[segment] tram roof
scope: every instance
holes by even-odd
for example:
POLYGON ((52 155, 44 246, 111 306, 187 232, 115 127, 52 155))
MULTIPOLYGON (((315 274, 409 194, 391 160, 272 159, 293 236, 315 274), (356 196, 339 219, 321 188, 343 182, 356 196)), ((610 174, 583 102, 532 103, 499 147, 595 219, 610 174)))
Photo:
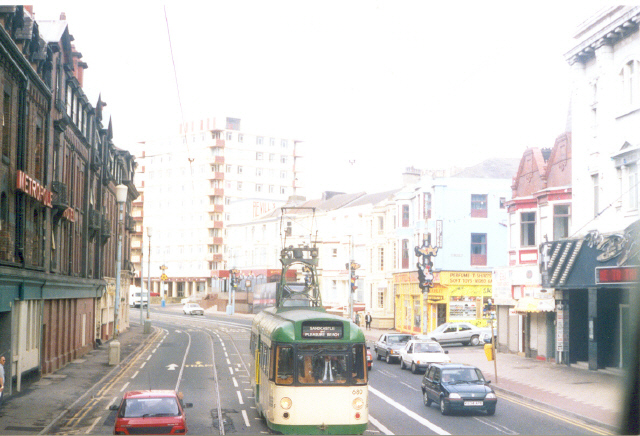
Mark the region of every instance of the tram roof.
MULTIPOLYGON (((364 334, 360 328, 349 320, 343 317, 326 312, 323 308, 277 308, 273 307, 264 310, 254 318, 254 327, 259 326, 258 328, 268 335, 272 340, 288 342, 302 340, 301 335, 301 330, 302 322, 311 320, 322 321, 339 321, 346 324, 346 326, 343 337, 340 341, 357 342, 364 342, 365 338, 364 334)), ((304 339, 305 342, 319 341, 326 342, 328 339, 304 339)))

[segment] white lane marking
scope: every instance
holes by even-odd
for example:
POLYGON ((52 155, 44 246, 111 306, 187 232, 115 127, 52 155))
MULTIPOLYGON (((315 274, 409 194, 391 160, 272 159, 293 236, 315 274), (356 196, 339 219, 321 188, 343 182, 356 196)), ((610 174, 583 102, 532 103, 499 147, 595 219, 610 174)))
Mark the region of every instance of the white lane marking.
POLYGON ((85 434, 87 434, 91 433, 91 432, 101 418, 102 417, 97 417, 94 421, 92 425, 86 430, 85 434))
POLYGON ((226 361, 228 365, 231 365, 231 363, 229 359, 227 357, 226 361))
POLYGON ((120 392, 123 392, 128 386, 130 382, 128 382, 121 388, 120 392))
POLYGON ((242 410, 241 412, 245 422, 245 425, 248 427, 250 427, 250 422, 249 424, 248 416, 246 410, 242 410))
POLYGON ((233 375, 234 373, 233 368, 231 367, 229 367, 230 374, 233 375))
POLYGON ((140 369, 143 369, 147 362, 145 360, 145 363, 144 361, 140 367, 140 369))
POLYGON ((436 433, 442 435, 451 435, 440 427, 436 425, 419 415, 403 406, 384 394, 373 387, 369 386, 368 390, 372 393, 400 411, 404 413, 426 427, 430 429, 436 433))
POLYGON ((136 371, 131 377, 131 379, 134 379, 139 373, 139 371, 136 371))
POLYGON ((236 387, 237 389, 238 385, 237 381, 235 377, 232 377, 232 380, 235 388, 236 387))
POLYGON ((149 361, 147 360, 151 360, 149 359, 153 356, 151 355, 149 355, 146 360, 149 361))
POLYGON ((400 382, 400 383, 417 392, 420 392, 420 390, 411 385, 408 384, 404 382, 400 382))
POLYGON ((391 431, 374 418, 370 415, 368 417, 370 422, 375 426, 383 433, 387 435, 395 435, 391 431))
POLYGON ((510 435, 517 435, 518 433, 501 425, 491 422, 489 422, 489 420, 476 417, 474 417, 474 419, 480 422, 493 428, 499 432, 504 433, 510 435))
POLYGON ((113 397, 113 398, 106 407, 106 410, 110 410, 109 409, 114 402, 119 398, 117 397, 113 397))
POLYGON ((244 403, 242 398, 241 393, 240 391, 236 391, 238 398, 240 404, 243 405, 244 403))

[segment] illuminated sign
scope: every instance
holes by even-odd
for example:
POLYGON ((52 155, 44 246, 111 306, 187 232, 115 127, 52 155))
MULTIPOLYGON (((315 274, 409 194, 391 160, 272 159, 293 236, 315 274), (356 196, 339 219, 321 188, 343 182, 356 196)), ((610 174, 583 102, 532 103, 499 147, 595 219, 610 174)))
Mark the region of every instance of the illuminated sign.
POLYGON ((303 322, 301 336, 308 339, 341 339, 343 336, 343 326, 341 322, 319 321, 311 321, 309 322, 303 322))
POLYGON ((596 283, 603 284, 612 283, 619 284, 629 284, 638 282, 638 266, 631 266, 627 267, 596 267, 596 283))
POLYGON ((22 171, 18 170, 17 172, 16 189, 20 190, 48 207, 52 208, 52 195, 51 191, 47 189, 31 177, 22 171))

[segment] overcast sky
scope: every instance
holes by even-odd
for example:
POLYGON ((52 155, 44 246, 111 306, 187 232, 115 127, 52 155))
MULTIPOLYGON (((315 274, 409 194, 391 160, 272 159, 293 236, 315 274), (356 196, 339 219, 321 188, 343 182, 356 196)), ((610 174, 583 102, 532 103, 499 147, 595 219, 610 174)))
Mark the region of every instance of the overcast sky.
POLYGON ((362 1, 280 1, 134 2, 50 2, 34 5, 35 19, 55 19, 64 11, 74 43, 89 68, 85 73, 85 91, 94 106, 100 93, 113 120, 116 146, 129 150, 132 143, 176 132, 182 116, 179 101, 186 121, 218 114, 241 118, 243 130, 291 137, 305 142, 304 184, 309 198, 325 190, 376 192, 399 187, 404 167, 435 168, 474 164, 491 157, 520 157, 527 147, 553 147, 554 139, 564 131, 569 103, 569 66, 562 55, 570 48, 575 27, 599 8, 586 4, 500 2, 362 1))

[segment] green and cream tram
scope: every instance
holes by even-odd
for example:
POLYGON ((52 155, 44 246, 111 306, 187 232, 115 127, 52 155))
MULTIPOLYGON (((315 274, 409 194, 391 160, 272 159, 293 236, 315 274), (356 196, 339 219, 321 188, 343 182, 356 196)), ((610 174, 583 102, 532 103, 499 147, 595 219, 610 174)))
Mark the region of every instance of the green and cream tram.
POLYGON ((254 367, 252 373, 252 386, 258 411, 272 430, 286 434, 362 434, 368 427, 368 377, 366 359, 366 343, 363 331, 348 319, 327 313, 323 307, 319 290, 317 272, 318 248, 298 247, 283 248, 281 252, 282 274, 275 291, 275 306, 264 310, 255 316, 252 326, 251 339, 251 348, 254 358, 254 367), (295 270, 295 277, 305 278, 301 283, 289 283, 288 278, 295 270))
POLYGON ((326 313, 322 307, 294 307, 271 307, 256 315, 252 326, 251 343, 255 366, 252 376, 252 386, 258 411, 272 430, 286 434, 362 434, 368 427, 368 387, 365 336, 361 329, 347 319, 326 313))

